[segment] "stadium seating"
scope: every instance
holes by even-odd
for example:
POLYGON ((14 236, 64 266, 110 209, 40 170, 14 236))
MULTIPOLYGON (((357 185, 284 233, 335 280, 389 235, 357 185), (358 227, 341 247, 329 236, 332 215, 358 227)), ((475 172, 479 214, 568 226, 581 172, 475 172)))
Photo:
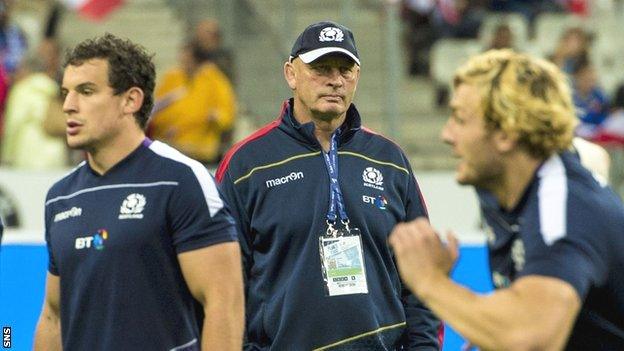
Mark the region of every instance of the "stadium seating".
POLYGON ((431 75, 434 82, 440 86, 449 86, 452 81, 453 76, 456 69, 467 60, 470 56, 480 52, 483 48, 481 43, 475 39, 441 39, 436 42, 432 48, 430 57, 431 67, 431 75))

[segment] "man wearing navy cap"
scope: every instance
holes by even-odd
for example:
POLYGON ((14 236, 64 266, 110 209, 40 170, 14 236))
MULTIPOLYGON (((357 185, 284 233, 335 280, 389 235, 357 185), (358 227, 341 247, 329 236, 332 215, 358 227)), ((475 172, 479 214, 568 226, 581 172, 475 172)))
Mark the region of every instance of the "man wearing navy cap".
POLYGON ((352 32, 343 26, 332 22, 318 22, 307 27, 297 39, 284 68, 285 78, 294 96, 283 103, 280 117, 233 147, 226 155, 217 172, 216 178, 239 226, 246 282, 246 350, 437 350, 440 346, 440 322, 405 287, 399 277, 393 255, 386 242, 390 231, 396 223, 427 215, 418 185, 405 155, 394 143, 361 126, 360 115, 352 102, 360 74, 360 60, 352 32))

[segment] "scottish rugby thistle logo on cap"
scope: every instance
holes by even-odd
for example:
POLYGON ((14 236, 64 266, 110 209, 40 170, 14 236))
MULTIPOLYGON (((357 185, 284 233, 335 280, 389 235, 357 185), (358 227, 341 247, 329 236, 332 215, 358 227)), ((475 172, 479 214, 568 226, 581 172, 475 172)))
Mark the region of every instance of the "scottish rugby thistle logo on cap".
POLYGON ((319 35, 319 41, 324 42, 334 41, 338 42, 342 42, 344 39, 344 33, 339 28, 333 27, 327 27, 323 29, 322 29, 319 35))

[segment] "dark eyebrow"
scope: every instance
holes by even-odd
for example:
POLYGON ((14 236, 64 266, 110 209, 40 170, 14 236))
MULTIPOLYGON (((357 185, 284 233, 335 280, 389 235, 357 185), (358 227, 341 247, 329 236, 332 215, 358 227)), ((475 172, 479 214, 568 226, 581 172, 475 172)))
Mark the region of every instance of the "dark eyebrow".
POLYGON ((86 83, 82 83, 76 86, 76 90, 81 90, 87 88, 92 88, 92 89, 97 87, 98 86, 94 83, 90 82, 84 82, 86 83))
MULTIPOLYGON (((98 85, 92 82, 85 82, 80 84, 79 84, 73 89, 80 92, 85 90, 86 89, 96 89, 98 85)), ((70 89, 67 88, 62 86, 60 90, 62 96, 64 96, 68 94, 70 89)))

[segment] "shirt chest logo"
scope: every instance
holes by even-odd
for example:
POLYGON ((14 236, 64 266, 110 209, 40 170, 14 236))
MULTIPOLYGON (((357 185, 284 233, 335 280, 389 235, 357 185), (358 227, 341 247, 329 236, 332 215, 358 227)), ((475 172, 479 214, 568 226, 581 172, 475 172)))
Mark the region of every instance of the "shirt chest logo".
POLYGON ((77 217, 81 216, 82 212, 82 208, 76 207, 72 207, 71 209, 61 212, 57 213, 54 217, 54 222, 58 222, 62 221, 71 217, 77 217))
POLYGON ((373 167, 367 167, 363 172, 362 176, 364 183, 362 184, 366 187, 368 187, 383 191, 384 190, 383 185, 383 180, 384 178, 381 172, 377 169, 373 167))
POLYGON ((299 180, 304 178, 304 176, 303 172, 298 171, 300 172, 292 172, 289 174, 285 176, 267 180, 266 179, 265 184, 267 188, 271 188, 277 186, 288 183, 289 182, 299 180))
POLYGON ((94 248, 97 250, 103 250, 105 241, 107 240, 109 235, 107 229, 99 229, 95 234, 87 236, 81 237, 77 237, 75 241, 75 249, 80 250, 94 248))
POLYGON ((136 193, 128 195, 121 205, 120 210, 119 219, 143 219, 143 211, 145 207, 146 203, 146 199, 144 195, 136 193))
POLYGON ((387 208, 388 202, 384 195, 373 196, 363 195, 362 200, 364 203, 373 205, 381 210, 386 210, 387 208))

